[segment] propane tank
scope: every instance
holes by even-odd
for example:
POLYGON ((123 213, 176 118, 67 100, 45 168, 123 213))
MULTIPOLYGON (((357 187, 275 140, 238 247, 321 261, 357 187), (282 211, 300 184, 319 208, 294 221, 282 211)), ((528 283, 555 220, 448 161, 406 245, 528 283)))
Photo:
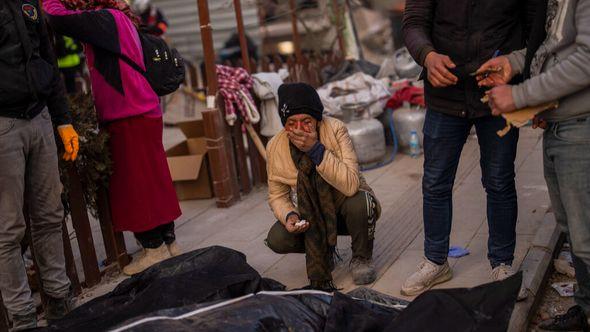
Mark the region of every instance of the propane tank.
POLYGON ((349 121, 345 123, 352 141, 360 164, 367 164, 377 162, 382 160, 386 153, 386 148, 384 130, 381 122, 368 116, 366 110, 368 109, 357 104, 352 107, 345 105, 342 106, 342 112, 347 115, 344 118, 349 121))
POLYGON ((398 50, 394 53, 394 58, 395 68, 397 75, 401 78, 415 78, 419 76, 422 70, 422 67, 416 63, 410 54, 407 48, 405 47, 398 50))
POLYGON ((418 106, 411 106, 406 101, 403 106, 393 111, 393 116, 394 126, 400 150, 406 153, 410 153, 411 132, 414 131, 418 134, 420 146, 423 146, 423 130, 425 119, 425 109, 418 106))

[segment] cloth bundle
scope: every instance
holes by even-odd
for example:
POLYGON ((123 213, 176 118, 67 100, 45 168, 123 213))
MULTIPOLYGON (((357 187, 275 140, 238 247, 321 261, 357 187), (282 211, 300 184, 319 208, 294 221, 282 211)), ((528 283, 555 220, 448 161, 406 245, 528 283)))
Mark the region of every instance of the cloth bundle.
POLYGON ((372 118, 380 115, 383 111, 385 104, 390 96, 390 93, 383 82, 363 73, 358 72, 343 80, 327 84, 317 90, 325 107, 325 113, 329 115, 337 117, 342 116, 342 107, 346 105, 360 105, 358 104, 368 105, 368 112, 372 118))
POLYGON ((418 105, 425 108, 424 88, 409 86, 401 89, 395 92, 393 96, 389 99, 386 105, 386 108, 394 110, 402 106, 405 101, 412 105, 418 105))
POLYGON ((219 89, 219 94, 224 98, 225 118, 229 125, 233 126, 238 117, 237 112, 238 110, 244 122, 256 124, 260 121, 260 115, 256 107, 250 92, 253 86, 253 82, 252 78, 246 70, 242 68, 236 68, 220 65, 216 66, 219 89))
POLYGON ((258 73, 252 75, 254 92, 261 101, 261 135, 268 137, 272 137, 282 130, 283 126, 280 119, 278 111, 278 88, 282 85, 284 80, 289 76, 289 72, 285 69, 280 69, 278 73, 271 72, 267 73, 258 73))

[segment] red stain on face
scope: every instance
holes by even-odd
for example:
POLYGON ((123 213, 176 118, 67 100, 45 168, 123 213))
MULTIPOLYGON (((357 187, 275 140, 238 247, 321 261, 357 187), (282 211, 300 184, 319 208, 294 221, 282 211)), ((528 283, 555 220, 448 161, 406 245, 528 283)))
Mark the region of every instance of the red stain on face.
POLYGON ((294 115, 288 118, 286 123, 285 128, 287 132, 291 132, 295 130, 299 130, 304 131, 310 133, 316 130, 317 124, 317 120, 311 116, 306 114, 297 114, 299 115, 294 115))

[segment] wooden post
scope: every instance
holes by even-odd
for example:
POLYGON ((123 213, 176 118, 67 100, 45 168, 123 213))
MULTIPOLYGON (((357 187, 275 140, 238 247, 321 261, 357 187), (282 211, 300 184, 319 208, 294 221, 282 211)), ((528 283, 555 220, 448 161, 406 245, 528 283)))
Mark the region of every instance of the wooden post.
POLYGON ((80 179, 74 164, 72 163, 68 168, 68 178, 70 191, 69 194, 69 200, 71 211, 72 223, 75 230, 80 252, 84 272, 86 287, 91 287, 99 283, 101 279, 92 233, 88 216, 87 208, 80 179))
POLYGON ((216 95, 218 90, 218 86, 215 63, 215 55, 209 11, 208 6, 208 0, 197 0, 201 37, 203 47, 206 73, 207 89, 207 111, 203 112, 203 118, 205 129, 209 159, 211 166, 211 173, 213 180, 213 185, 218 207, 230 207, 239 197, 239 186, 237 182, 235 159, 230 142, 229 130, 226 125, 222 123, 221 115, 216 104, 216 95))
POLYGON ((75 263, 68 231, 66 223, 65 222, 65 217, 62 226, 62 234, 64 246, 64 251, 66 267, 66 272, 70 280, 74 297, 80 294, 82 289, 80 283, 75 263))
POLYGON ((299 63, 303 62, 302 55, 301 42, 301 38, 298 29, 297 9, 296 5, 295 0, 289 0, 289 4, 291 13, 291 19, 293 34, 293 40, 295 51, 296 58, 299 63))
POLYGON ((341 14, 345 13, 341 10, 341 9, 338 3, 338 0, 332 0, 332 8, 333 14, 335 18, 335 23, 337 31, 337 37, 341 54, 343 56, 345 56, 346 51, 343 33, 343 23, 341 14))
POLYGON ((126 266, 130 261, 129 257, 126 252, 125 247, 121 248, 117 240, 116 234, 113 228, 109 202, 108 199, 108 193, 106 188, 101 187, 97 194, 97 205, 100 224, 107 257, 106 265, 117 263, 120 269, 126 266))
POLYGON ((234 6, 238 32, 242 58, 243 67, 248 73, 252 73, 251 63, 250 62, 248 45, 246 37, 245 29, 243 19, 241 4, 241 0, 234 0, 234 6))

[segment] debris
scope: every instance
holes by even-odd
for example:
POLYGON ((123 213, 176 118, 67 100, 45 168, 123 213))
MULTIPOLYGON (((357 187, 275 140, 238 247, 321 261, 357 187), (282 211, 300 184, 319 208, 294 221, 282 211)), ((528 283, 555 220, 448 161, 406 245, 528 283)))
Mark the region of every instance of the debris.
POLYGON ((553 283, 551 286, 558 292, 561 297, 573 297, 574 295, 575 287, 576 283, 574 282, 556 282, 558 283, 553 283))
POLYGON ((563 260, 565 261, 571 265, 573 264, 573 260, 571 252, 567 250, 564 250, 560 252, 558 259, 563 260))
POLYGON ((557 272, 569 276, 567 277, 575 278, 575 271, 571 264, 565 260, 561 259, 555 259, 554 262, 554 266, 557 272))
POLYGON ((454 258, 460 258, 468 255, 471 253, 465 248, 464 248, 457 246, 451 246, 449 250, 449 257, 454 258))

